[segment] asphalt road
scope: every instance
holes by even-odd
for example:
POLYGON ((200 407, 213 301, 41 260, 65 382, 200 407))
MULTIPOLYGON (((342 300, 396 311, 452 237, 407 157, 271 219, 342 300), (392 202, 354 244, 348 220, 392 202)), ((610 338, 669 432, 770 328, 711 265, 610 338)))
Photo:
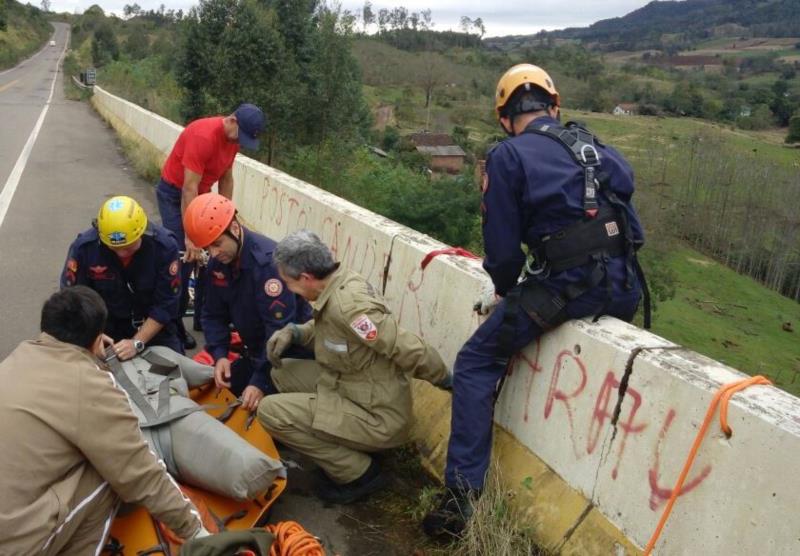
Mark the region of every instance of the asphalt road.
POLYGON ((111 195, 124 194, 136 198, 150 215, 157 215, 153 187, 139 178, 129 169, 114 135, 87 103, 65 100, 59 68, 69 31, 68 24, 54 23, 56 47, 46 46, 42 51, 13 69, 0 74, 0 223, 0 359, 4 358, 20 341, 38 336, 41 305, 47 296, 57 290, 59 276, 69 246, 80 231, 88 228, 102 202, 111 195))

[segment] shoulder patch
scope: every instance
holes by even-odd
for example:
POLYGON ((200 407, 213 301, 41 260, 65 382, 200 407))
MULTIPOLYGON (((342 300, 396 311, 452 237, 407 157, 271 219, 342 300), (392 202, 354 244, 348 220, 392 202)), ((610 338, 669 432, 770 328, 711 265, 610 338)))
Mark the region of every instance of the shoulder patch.
POLYGON ((283 289, 283 285, 279 279, 271 278, 265 282, 264 287, 265 292, 267 296, 272 297, 278 297, 282 293, 283 289))
POLYGON ((366 314, 362 314, 355 319, 350 325, 352 329, 356 332, 356 334, 366 341, 373 341, 377 339, 378 333, 376 326, 369 318, 366 314))
POLYGON ((78 268, 78 263, 76 259, 72 258, 67 261, 66 267, 69 271, 73 273, 77 272, 78 268))
POLYGON ((177 259, 170 264, 169 271, 170 276, 174 276, 178 273, 179 267, 179 263, 177 259))

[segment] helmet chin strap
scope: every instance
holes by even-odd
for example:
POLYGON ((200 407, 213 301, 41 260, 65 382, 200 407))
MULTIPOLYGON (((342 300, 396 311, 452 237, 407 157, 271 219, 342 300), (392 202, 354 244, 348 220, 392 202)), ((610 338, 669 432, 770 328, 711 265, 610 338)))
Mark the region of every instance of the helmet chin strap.
POLYGON ((230 225, 223 233, 230 237, 236 242, 237 246, 235 260, 238 260, 240 258, 243 247, 243 241, 244 229, 237 219, 236 221, 240 231, 238 239, 230 230, 230 225))

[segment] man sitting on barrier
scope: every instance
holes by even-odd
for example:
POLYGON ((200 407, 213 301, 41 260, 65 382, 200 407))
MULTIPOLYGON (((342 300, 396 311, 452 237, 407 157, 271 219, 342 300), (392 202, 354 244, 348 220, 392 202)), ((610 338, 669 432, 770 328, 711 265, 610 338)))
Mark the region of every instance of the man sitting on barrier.
POLYGON ((60 284, 62 288, 78 285, 85 285, 98 292, 103 299, 109 311, 105 332, 116 341, 115 351, 120 360, 127 360, 142 352, 146 346, 161 345, 183 354, 183 347, 178 335, 176 321, 181 288, 178 249, 174 236, 165 228, 149 221, 144 211, 134 199, 124 196, 115 196, 103 203, 91 228, 81 233, 71 245, 61 276, 60 284))
POLYGON ((370 284, 356 273, 339 267, 327 246, 313 233, 303 229, 288 236, 278 244, 273 257, 279 272, 289 289, 310 301, 314 311, 314 320, 301 325, 291 324, 272 335, 267 346, 268 356, 273 365, 273 380, 280 394, 266 397, 259 406, 258 419, 268 432, 286 445, 312 458, 323 469, 316 492, 322 500, 335 503, 348 503, 381 489, 387 479, 370 453, 407 443, 412 416, 411 376, 441 384, 449 381, 449 373, 438 353, 418 336, 399 327, 395 318, 370 284), (280 357, 290 357, 289 347, 300 345, 313 348, 316 361, 294 361, 280 357))
MULTIPOLYGON (((220 194, 206 193, 195 198, 185 210, 184 227, 188 239, 200 248, 207 248, 211 256, 208 268, 208 280, 201 318, 208 351, 215 362, 215 381, 218 387, 227 387, 236 395, 241 397, 243 408, 254 411, 265 394, 277 392, 270 378, 270 365, 265 354, 266 340, 276 331, 290 323, 303 323, 311 317, 311 308, 305 300, 291 292, 280 278, 273 262, 274 241, 245 227, 239 222, 233 202, 220 194), (231 364, 227 357, 230 340, 230 324, 238 331, 245 345, 243 356, 231 364)), ((292 352, 292 357, 303 358, 313 357, 310 351, 297 347, 292 352)))
POLYGON ((0 365, 0 445, 4 447, 0 460, 0 554, 99 555, 120 500, 141 505, 183 538, 208 534, 201 526, 198 512, 184 496, 146 444, 126 396, 99 360, 104 354, 104 329, 107 312, 101 296, 89 288, 77 285, 54 294, 44 303, 41 315, 41 335, 35 340, 22 342, 0 365))
MULTIPOLYGON (((451 431, 445 474, 446 491, 422 523, 427 535, 460 535, 472 513, 473 502, 480 495, 490 461, 494 402, 510 357, 547 331, 570 319, 608 314, 630 322, 642 296, 644 282, 634 253, 643 243, 643 230, 631 201, 634 189, 633 172, 623 157, 576 123, 560 124, 560 98, 549 75, 536 65, 522 64, 510 68, 497 84, 495 104, 498 119, 510 138, 496 146, 487 157, 482 200, 485 267, 492 280, 492 288, 475 306, 484 315, 501 299, 497 308, 459 351, 454 370, 451 431), (527 263, 522 244, 527 244, 531 258, 527 263), (525 278, 518 284, 521 272, 525 278)), ((649 310, 645 302, 645 326, 649 326, 649 310)))

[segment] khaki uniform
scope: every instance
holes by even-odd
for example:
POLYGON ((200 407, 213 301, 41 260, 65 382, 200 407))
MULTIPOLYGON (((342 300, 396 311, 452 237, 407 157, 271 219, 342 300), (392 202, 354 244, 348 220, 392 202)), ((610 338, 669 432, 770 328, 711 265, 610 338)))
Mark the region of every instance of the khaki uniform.
POLYGON ((201 526, 197 512, 184 497, 145 443, 125 395, 89 351, 42 334, 37 340, 23 342, 0 365, 0 493, 0 555, 43 554, 47 556, 57 554, 81 555, 96 553, 108 530, 120 500, 142 505, 181 536, 190 537, 201 526))
POLYGON ((400 328, 388 308, 362 276, 345 269, 339 269, 332 276, 326 288, 312 305, 314 319, 298 327, 301 344, 314 350, 316 361, 285 360, 282 369, 273 369, 272 378, 280 394, 265 397, 259 407, 259 421, 276 439, 312 457, 329 476, 341 483, 350 482, 363 475, 372 460, 364 453, 399 446, 407 441, 412 417, 411 376, 438 383, 447 377, 447 368, 436 351, 416 335, 400 328))

